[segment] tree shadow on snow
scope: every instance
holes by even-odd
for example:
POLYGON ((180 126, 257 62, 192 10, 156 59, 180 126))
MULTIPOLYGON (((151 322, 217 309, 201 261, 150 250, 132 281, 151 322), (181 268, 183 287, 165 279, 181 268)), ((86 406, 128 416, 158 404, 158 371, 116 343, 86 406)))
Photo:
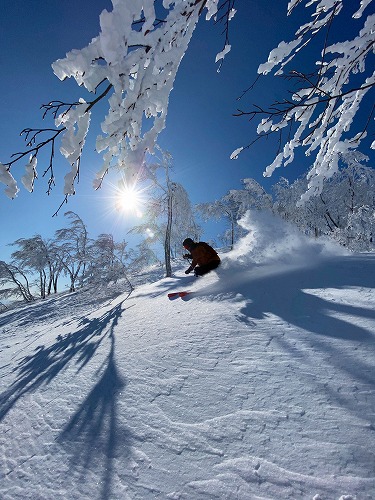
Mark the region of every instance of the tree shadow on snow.
POLYGON ((375 343, 375 333, 350 321, 345 321, 345 315, 375 320, 375 310, 338 302, 335 298, 327 299, 321 297, 313 290, 324 289, 347 289, 353 287, 364 287, 373 288, 375 272, 375 259, 369 259, 365 266, 361 266, 362 257, 346 258, 322 261, 313 267, 290 270, 286 268, 284 272, 252 279, 236 289, 248 300, 245 307, 241 310, 244 320, 265 318, 267 314, 272 314, 281 318, 286 322, 315 334, 346 340, 375 343))
MULTIPOLYGON (((254 324, 253 320, 265 318, 269 315, 275 317, 273 341, 297 360, 298 366, 314 364, 314 356, 322 354, 326 361, 340 372, 347 372, 348 387, 339 387, 340 382, 327 380, 323 388, 331 400, 362 417, 368 410, 371 400, 360 394, 357 399, 355 392, 360 386, 372 388, 375 383, 375 372, 371 363, 375 356, 375 309, 349 303, 360 289, 361 297, 366 296, 366 288, 371 293, 374 288, 375 264, 375 256, 362 255, 323 260, 308 268, 293 269, 285 267, 283 273, 279 266, 272 275, 265 265, 263 275, 257 274, 260 269, 255 268, 252 277, 250 270, 244 279, 233 277, 233 289, 245 299, 245 305, 241 308, 239 319, 247 325, 254 324), (280 329, 289 324, 301 330, 300 338, 295 329, 280 329), (277 321, 277 317, 281 319, 282 323, 277 321)), ((314 379, 310 374, 315 372, 309 368, 306 383, 313 383, 314 379)), ((224 284, 220 285, 228 291, 231 285, 224 284)), ((220 278, 225 281, 225 275, 220 278)), ((252 328, 249 332, 250 340, 252 328)))
POLYGON ((71 456, 71 465, 73 473, 80 469, 83 481, 87 470, 101 474, 101 499, 105 500, 111 497, 112 485, 112 480, 114 472, 114 459, 121 457, 121 465, 124 469, 130 457, 130 449, 132 438, 129 430, 118 425, 118 398, 126 384, 124 379, 120 375, 115 362, 115 339, 112 330, 110 336, 111 348, 107 358, 103 364, 104 368, 100 378, 72 416, 69 422, 60 434, 57 441, 65 447, 71 456))
MULTIPOLYGON (((375 310, 349 304, 344 291, 353 288, 362 288, 361 293, 374 288, 375 257, 353 256, 340 259, 322 261, 309 268, 291 270, 277 275, 266 275, 246 282, 236 288, 246 300, 246 304, 241 310, 242 321, 248 323, 250 319, 261 319, 270 314, 280 318, 285 322, 306 331, 308 336, 302 337, 309 340, 314 347, 329 356, 330 363, 349 374, 351 380, 371 386, 375 383, 375 373, 371 366, 360 357, 356 356, 356 348, 365 349, 370 360, 375 354, 375 330, 353 323, 357 319, 362 322, 368 320, 374 324, 375 318, 375 310), (340 341, 348 342, 353 348, 348 350, 340 348, 340 341), (340 303, 333 290, 344 290, 340 303), (318 296, 320 288, 324 290, 326 298, 318 296)), ((295 337, 289 338, 288 330, 275 335, 274 339, 295 357, 303 358, 304 354, 295 344, 295 337)), ((354 412, 358 412, 359 408, 349 399, 345 402, 354 412)), ((342 396, 341 404, 346 397, 342 396)), ((341 398, 337 393, 336 398, 341 398)))
POLYGON ((47 319, 49 323, 55 320, 66 316, 67 318, 72 319, 72 315, 78 315, 86 314, 92 310, 99 307, 109 300, 115 298, 119 295, 128 291, 124 289, 120 292, 104 288, 101 290, 95 290, 94 294, 92 289, 82 290, 77 292, 54 295, 49 296, 45 299, 38 299, 34 302, 28 303, 21 303, 16 307, 0 314, 0 327, 7 326, 17 322, 17 327, 34 327, 39 324, 44 325, 47 319))
POLYGON ((119 428, 117 415, 118 397, 126 382, 119 374, 115 360, 115 343, 114 330, 124 310, 122 306, 124 301, 105 312, 101 317, 90 319, 83 319, 79 329, 64 336, 59 335, 55 343, 49 346, 38 346, 33 354, 25 357, 14 371, 18 372, 17 380, 0 396, 0 421, 4 418, 17 402, 24 396, 51 382, 56 376, 71 364, 77 365, 77 373, 84 368, 94 356, 100 346, 105 346, 105 341, 109 342, 109 352, 99 371, 99 379, 81 404, 57 439, 59 443, 64 445, 71 456, 73 471, 80 463, 82 474, 91 467, 95 472, 102 471, 102 500, 110 497, 113 472, 113 461, 121 445, 122 458, 128 459, 131 436, 127 429, 119 428))

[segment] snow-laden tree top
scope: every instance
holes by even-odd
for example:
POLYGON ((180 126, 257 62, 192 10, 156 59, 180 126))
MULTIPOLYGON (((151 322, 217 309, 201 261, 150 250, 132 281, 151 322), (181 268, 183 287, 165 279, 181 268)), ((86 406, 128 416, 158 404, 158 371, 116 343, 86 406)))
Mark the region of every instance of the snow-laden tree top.
MULTIPOLYGON (((315 62, 314 74, 306 74, 292 69, 288 76, 298 81, 298 90, 294 92, 291 98, 275 103, 267 110, 259 108, 249 113, 240 112, 239 114, 256 115, 264 116, 258 126, 257 133, 261 136, 268 136, 273 133, 281 134, 280 149, 274 160, 266 169, 264 175, 269 177, 277 167, 289 165, 294 159, 295 149, 300 146, 305 147, 307 156, 314 154, 315 160, 308 176, 309 182, 307 192, 302 196, 302 200, 321 192, 324 179, 331 177, 337 171, 340 156, 356 149, 367 134, 367 128, 374 120, 374 107, 367 110, 367 119, 356 132, 351 133, 353 122, 367 93, 374 90, 375 74, 373 62, 369 57, 375 50, 375 14, 370 14, 364 20, 356 37, 352 40, 328 44, 331 25, 344 8, 352 8, 352 18, 356 20, 362 17, 371 0, 352 1, 344 0, 291 0, 288 5, 288 15, 299 4, 316 8, 312 12, 310 21, 300 27, 295 34, 295 39, 287 43, 283 41, 269 53, 268 61, 259 66, 258 73, 265 75, 272 71, 277 75, 282 75, 285 69, 302 50, 314 40, 321 30, 325 30, 325 40, 320 59, 315 62), (283 130, 286 138, 282 136, 283 130)), ((239 148, 231 154, 235 159, 244 148, 239 148)), ((375 142, 370 146, 375 150, 375 142)))
MULTIPOLYGON (((104 163, 94 182, 94 188, 99 187, 105 174, 113 163, 120 168, 125 167, 127 171, 137 171, 142 163, 145 151, 152 152, 158 135, 165 125, 169 97, 181 59, 186 51, 201 10, 206 3, 208 19, 216 12, 218 0, 186 2, 182 0, 171 2, 164 0, 165 17, 159 21, 156 16, 154 0, 134 0, 130 1, 114 0, 112 13, 104 10, 100 16, 101 32, 89 45, 81 50, 72 50, 64 59, 56 61, 53 65, 54 72, 61 80, 72 77, 90 92, 96 92, 103 82, 111 87, 108 112, 101 125, 103 134, 97 137, 96 148, 98 152, 103 152, 104 163)), ((63 154, 68 157, 74 150, 76 158, 79 153, 79 145, 76 140, 76 136, 70 136, 63 154)), ((77 126, 78 119, 87 112, 87 106, 81 105, 78 115, 71 125, 77 126)), ((71 194, 75 187, 69 182, 65 187, 65 193, 71 194)))
MULTIPOLYGON (((12 161, 0 167, 0 181, 7 185, 6 194, 12 198, 18 193, 17 184, 10 172, 11 164, 30 153, 30 158, 23 181, 24 186, 31 191, 36 177, 37 153, 49 142, 53 148, 57 136, 62 132, 60 152, 66 157, 72 169, 65 177, 64 195, 74 195, 82 150, 89 128, 91 110, 98 101, 108 95, 109 109, 101 124, 103 134, 97 137, 96 150, 103 155, 103 164, 94 181, 94 188, 100 187, 104 176, 112 166, 126 170, 128 175, 140 170, 146 150, 152 153, 159 133, 164 128, 169 98, 180 62, 187 49, 191 37, 200 15, 205 10, 207 21, 218 12, 219 5, 228 7, 227 16, 235 14, 230 7, 234 0, 130 0, 112 0, 113 8, 111 12, 104 10, 100 16, 100 33, 83 49, 70 51, 64 59, 57 60, 52 66, 55 74, 62 80, 73 77, 80 86, 98 95, 92 102, 86 102, 83 98, 77 103, 50 102, 45 108, 45 114, 49 112, 54 114, 56 129, 49 139, 36 143, 46 129, 24 130, 30 149, 26 152, 18 153, 12 161)), ((52 154, 50 168, 50 187, 54 182, 52 154)), ((217 59, 223 58, 230 48, 226 47, 217 59)))
MULTIPOLYGON (((94 187, 99 188, 108 169, 115 167, 130 176, 139 172, 144 161, 145 152, 153 152, 159 134, 165 126, 169 98, 180 62, 188 47, 193 31, 202 12, 208 21, 213 17, 226 21, 224 48, 217 54, 216 61, 221 61, 229 51, 228 23, 235 13, 234 0, 112 0, 113 8, 111 12, 104 10, 100 16, 100 33, 82 50, 73 50, 53 64, 53 70, 60 79, 73 78, 96 97, 88 102, 82 98, 78 102, 68 103, 54 101, 44 106, 45 114, 51 113, 55 120, 56 129, 27 129, 23 131, 26 138, 28 149, 14 155, 10 162, 0 165, 0 181, 7 185, 6 194, 12 198, 18 193, 18 186, 10 171, 13 164, 27 156, 29 160, 21 183, 31 192, 37 173, 37 156, 41 148, 51 147, 50 163, 43 175, 49 172, 49 190, 54 184, 53 161, 56 139, 61 139, 60 150, 71 166, 64 183, 64 197, 74 194, 82 151, 89 128, 92 109, 101 100, 108 97, 108 110, 101 123, 102 134, 97 137, 96 150, 103 155, 103 163, 94 180, 94 187)), ((294 71, 290 75, 302 82, 290 100, 277 103, 268 111, 257 108, 251 115, 264 114, 257 131, 260 136, 287 131, 287 137, 280 140, 280 149, 274 161, 265 171, 266 176, 271 175, 275 168, 293 162, 296 147, 304 146, 307 154, 315 154, 315 161, 309 175, 308 195, 321 192, 323 180, 337 171, 339 155, 357 147, 366 135, 369 123, 373 121, 373 109, 369 111, 368 121, 359 132, 349 135, 355 117, 366 94, 374 88, 375 74, 367 63, 369 55, 374 52, 375 30, 375 14, 370 14, 364 21, 357 36, 352 40, 324 46, 313 76, 294 71)), ((360 21, 371 0, 291 0, 287 6, 290 14, 299 3, 313 9, 311 20, 298 29, 294 40, 288 43, 282 42, 270 53, 268 61, 260 65, 258 72, 264 75, 272 71, 278 76, 302 49, 309 44, 322 29, 328 29, 344 7, 355 3, 352 18, 360 21)), ((231 155, 235 159, 244 148, 240 147, 231 155)))

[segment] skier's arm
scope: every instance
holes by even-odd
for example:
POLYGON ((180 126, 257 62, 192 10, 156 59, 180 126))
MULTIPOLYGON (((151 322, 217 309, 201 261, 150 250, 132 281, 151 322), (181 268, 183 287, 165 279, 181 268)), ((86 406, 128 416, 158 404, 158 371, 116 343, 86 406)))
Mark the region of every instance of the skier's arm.
POLYGON ((193 257, 193 260, 190 266, 185 272, 185 274, 189 274, 194 269, 198 263, 196 258, 194 259, 193 257))

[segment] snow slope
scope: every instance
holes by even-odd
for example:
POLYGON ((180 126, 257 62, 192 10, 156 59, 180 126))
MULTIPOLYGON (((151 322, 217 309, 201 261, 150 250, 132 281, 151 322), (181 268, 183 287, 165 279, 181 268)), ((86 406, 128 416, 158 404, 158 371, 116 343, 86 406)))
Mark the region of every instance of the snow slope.
POLYGON ((138 287, 132 294, 100 300, 87 293, 57 297, 0 315, 0 368, 1 386, 0 409, 0 496, 1 500, 28 499, 241 499, 371 499, 375 497, 375 310, 375 255, 346 255, 328 245, 312 242, 260 216, 243 221, 249 232, 234 251, 224 256, 222 268, 199 280, 183 274, 182 268, 172 277, 138 287), (183 299, 168 300, 167 291, 189 289, 194 292, 183 299), (267 231, 260 229, 267 222, 267 231))

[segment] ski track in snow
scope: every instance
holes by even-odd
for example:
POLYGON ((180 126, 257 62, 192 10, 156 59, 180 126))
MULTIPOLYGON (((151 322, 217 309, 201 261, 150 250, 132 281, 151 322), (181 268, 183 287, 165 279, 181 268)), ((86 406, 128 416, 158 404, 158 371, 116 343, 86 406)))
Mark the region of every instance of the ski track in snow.
POLYGON ((277 269, 261 267, 231 275, 215 273, 195 281, 180 274, 136 289, 128 298, 127 294, 98 303, 86 304, 78 295, 51 299, 0 315, 0 497, 4 500, 27 499, 225 499, 370 499, 375 497, 375 338, 374 285, 375 259, 374 255, 322 260, 309 268, 286 266, 277 269), (167 291, 191 289, 189 296, 168 301, 167 291))

